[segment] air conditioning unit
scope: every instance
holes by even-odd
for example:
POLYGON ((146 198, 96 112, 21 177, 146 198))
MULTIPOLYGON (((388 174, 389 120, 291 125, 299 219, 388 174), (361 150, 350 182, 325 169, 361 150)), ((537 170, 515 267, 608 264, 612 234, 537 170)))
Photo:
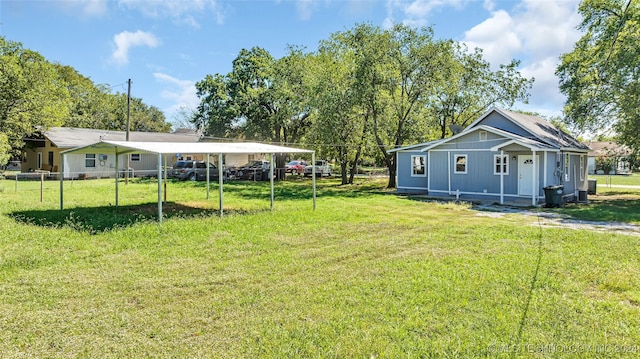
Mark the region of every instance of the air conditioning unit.
POLYGON ((104 154, 99 154, 98 159, 101 161, 107 160, 108 159, 108 155, 104 154))

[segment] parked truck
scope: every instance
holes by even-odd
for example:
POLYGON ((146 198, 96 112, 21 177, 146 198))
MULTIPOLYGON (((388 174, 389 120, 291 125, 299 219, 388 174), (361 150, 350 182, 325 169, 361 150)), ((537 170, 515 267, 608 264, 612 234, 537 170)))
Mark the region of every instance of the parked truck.
MULTIPOLYGON (((328 176, 328 177, 332 175, 332 171, 331 166, 329 162, 324 160, 316 160, 315 163, 315 169, 316 177, 328 176)), ((304 174, 305 177, 309 177, 312 176, 313 166, 309 165, 305 167, 304 174)))

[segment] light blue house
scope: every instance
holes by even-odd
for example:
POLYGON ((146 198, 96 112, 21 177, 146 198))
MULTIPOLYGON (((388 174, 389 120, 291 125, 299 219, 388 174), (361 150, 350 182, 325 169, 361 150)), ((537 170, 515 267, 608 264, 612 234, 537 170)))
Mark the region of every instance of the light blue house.
POLYGON ((587 183, 587 155, 589 148, 540 117, 495 108, 488 111, 463 130, 449 138, 391 150, 397 154, 397 190, 401 193, 423 193, 435 196, 454 196, 464 199, 481 199, 498 201, 502 204, 519 200, 531 201, 533 206, 544 200, 544 188, 551 185, 564 185, 564 200, 570 200, 577 196, 586 196, 587 183))

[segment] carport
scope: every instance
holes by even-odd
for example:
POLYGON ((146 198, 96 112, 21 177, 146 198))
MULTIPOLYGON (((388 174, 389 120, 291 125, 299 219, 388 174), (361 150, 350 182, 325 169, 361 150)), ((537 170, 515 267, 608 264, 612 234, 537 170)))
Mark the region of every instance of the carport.
MULTIPOLYGON (((173 155, 177 153, 202 154, 207 154, 207 200, 209 196, 209 155, 218 155, 218 168, 223 168, 223 154, 270 154, 270 171, 271 209, 273 209, 274 199, 274 160, 275 154, 290 153, 312 153, 312 163, 315 163, 315 151, 288 147, 249 142, 223 143, 200 142, 194 143, 152 142, 106 141, 101 141, 93 144, 64 151, 60 153, 60 168, 64 168, 64 154, 115 154, 115 207, 119 205, 118 176, 119 167, 118 156, 133 154, 157 154, 158 202, 158 221, 162 222, 163 200, 163 191, 166 180, 166 171, 163 171, 163 160, 168 155, 173 155)), ((219 215, 223 215, 223 176, 219 176, 219 215)), ((60 175, 60 210, 64 209, 64 176, 60 175)), ((313 209, 316 209, 316 185, 315 166, 312 166, 313 170, 312 178, 313 192, 313 209)))

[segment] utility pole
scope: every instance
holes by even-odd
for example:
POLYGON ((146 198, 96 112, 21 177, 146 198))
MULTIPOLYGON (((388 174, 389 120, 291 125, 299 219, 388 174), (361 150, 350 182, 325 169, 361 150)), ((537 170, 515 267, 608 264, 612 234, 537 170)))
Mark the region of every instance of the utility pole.
MULTIPOLYGON (((129 141, 130 121, 130 103, 131 83, 131 79, 128 79, 127 84, 128 84, 127 99, 127 112, 126 133, 126 139, 127 143, 129 141)), ((131 155, 127 154, 126 168, 125 177, 125 185, 128 185, 129 174, 130 162, 130 156, 131 155)))

